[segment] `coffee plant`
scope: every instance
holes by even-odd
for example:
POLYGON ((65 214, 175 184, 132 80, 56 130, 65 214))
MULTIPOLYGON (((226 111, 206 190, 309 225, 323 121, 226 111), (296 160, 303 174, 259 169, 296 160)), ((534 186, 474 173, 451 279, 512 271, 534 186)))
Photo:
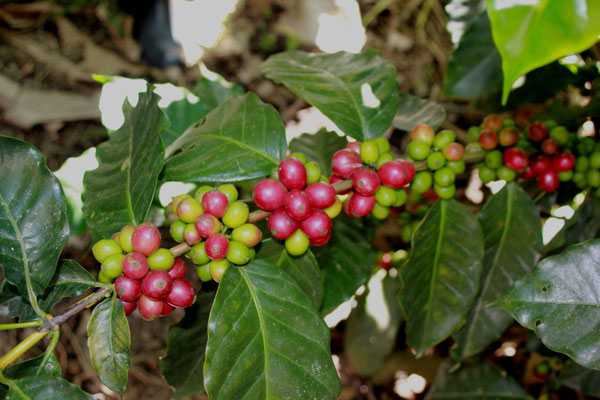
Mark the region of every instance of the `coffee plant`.
POLYGON ((582 0, 565 3, 551 0, 540 4, 488 0, 487 11, 475 12, 449 63, 444 90, 446 97, 477 99, 481 108, 497 107, 468 129, 440 129, 446 113, 440 105, 398 92, 395 68, 372 49, 360 53, 310 54, 296 50, 271 56, 260 67, 265 77, 282 85, 330 118, 345 136, 323 130, 286 141, 285 129, 277 110, 241 88, 202 78, 194 92, 200 100, 161 107, 154 86, 148 83, 135 104, 124 103, 124 124, 96 149, 97 168, 85 172, 82 197, 84 222, 95 238, 91 250, 99 269, 92 275, 74 260, 58 259, 71 232, 82 232, 73 203, 36 148, 20 140, 0 135, 0 264, 5 275, 0 296, 0 315, 15 322, 0 324, 0 330, 35 328, 34 332, 0 359, 0 397, 8 399, 93 398, 63 378, 55 353, 63 322, 93 307, 86 331, 92 365, 104 385, 122 397, 127 385, 131 336, 127 317, 136 310, 148 322, 184 307, 185 317, 169 329, 167 354, 159 366, 178 399, 206 391, 210 399, 334 399, 340 394, 340 380, 332 358, 329 329, 322 318, 355 295, 358 303, 346 322, 345 350, 357 375, 372 376, 401 338, 415 359, 433 352, 446 357, 428 394, 430 399, 529 398, 515 379, 484 357, 515 321, 534 332, 552 356, 535 365, 535 377, 552 380, 543 390, 562 384, 596 395, 600 364, 600 241, 595 239, 600 228, 600 144, 588 122, 598 122, 598 59, 582 52, 583 65, 567 81, 592 100, 582 107, 568 107, 552 96, 537 114, 510 111, 535 99, 522 91, 543 80, 543 66, 567 54, 586 51, 599 35, 600 4, 582 0), (194 189, 173 195, 167 206, 157 207, 159 189, 168 182, 190 182, 194 189), (491 43, 490 57, 499 59, 485 70, 472 42, 475 36, 491 43), (395 246, 378 252, 371 246, 373 235, 386 226, 395 227, 388 241, 395 246), (47 335, 50 339, 44 355, 16 362, 47 335), (550 242, 543 239, 542 226, 560 218, 564 225, 550 242), (386 308, 387 324, 380 327, 367 310, 375 304, 386 308), (64 298, 85 296, 63 310, 53 314, 53 307, 64 298), (524 74, 532 81, 508 96, 515 79, 524 74), (483 188, 484 203, 469 196, 467 184, 483 188), (568 220, 554 214, 563 205, 575 210, 568 220))

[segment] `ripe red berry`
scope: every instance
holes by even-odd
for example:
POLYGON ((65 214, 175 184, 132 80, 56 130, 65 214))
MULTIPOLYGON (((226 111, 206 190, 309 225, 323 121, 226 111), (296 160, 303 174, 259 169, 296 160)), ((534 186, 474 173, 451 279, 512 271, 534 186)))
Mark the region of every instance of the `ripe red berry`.
POLYGON ((300 227, 305 234, 311 239, 320 239, 329 235, 331 231, 332 222, 328 215, 324 211, 317 209, 313 209, 311 215, 300 223, 300 227))
POLYGON ((126 316, 130 315, 137 307, 137 302, 133 301, 127 301, 120 299, 121 302, 123 306, 125 313, 126 316))
POLYGON ((332 165, 331 165, 333 173, 341 178, 346 179, 350 178, 354 173, 362 167, 362 160, 360 155, 351 150, 343 149, 338 151, 333 155, 332 160, 332 165))
POLYGON ((126 255, 122 262, 123 273, 129 277, 133 279, 141 279, 147 275, 149 268, 148 262, 146 258, 143 254, 137 252, 133 252, 126 255))
POLYGON ((501 130, 498 135, 498 140, 500 144, 505 147, 509 147, 514 145, 518 141, 519 135, 517 131, 514 127, 506 127, 501 130))
POLYGON ((229 242, 225 235, 221 234, 213 234, 206 240, 205 249, 209 258, 213 260, 219 260, 225 258, 229 247, 229 242))
POLYGON ((135 228, 132 235, 132 246, 134 251, 141 253, 146 256, 153 254, 160 246, 161 238, 160 233, 157 227, 150 223, 142 223, 135 228))
POLYGON ((504 151, 503 156, 503 161, 506 166, 513 170, 518 171, 524 170, 528 164, 529 158, 526 152, 519 148, 515 147, 511 147, 504 151))
MULTIPOLYGON (((338 182, 344 181, 344 179, 334 174, 332 174, 329 178, 329 180, 332 185, 338 182)), ((338 193, 341 195, 347 194, 351 192, 352 192, 352 190, 351 188, 340 192, 338 193)))
POLYGON ((495 132, 498 132, 503 126, 503 122, 501 118, 497 115, 493 114, 488 114, 484 119, 482 123, 482 126, 495 132))
POLYGON ((487 150, 493 150, 498 144, 498 138, 497 134, 493 131, 489 129, 485 129, 480 132, 479 137, 479 142, 482 148, 483 148, 487 150))
POLYGON ((310 199, 307 194, 303 191, 298 189, 294 189, 288 193, 285 197, 284 202, 284 207, 289 216, 297 220, 302 220, 307 218, 311 213, 312 208, 310 199))
POLYGON ((171 306, 167 301, 163 300, 163 309, 160 315, 161 317, 164 316, 168 315, 174 311, 175 309, 175 307, 171 306))
POLYGON ((373 196, 379 187, 380 185, 380 179, 378 173, 370 169, 366 168, 363 168, 353 174, 352 178, 354 190, 359 193, 365 196, 373 196))
POLYGON ((310 245, 313 246, 322 246, 328 243, 331 238, 331 232, 330 230, 329 234, 321 238, 315 239, 310 239, 310 245))
POLYGON ((557 172, 564 172, 572 169, 575 165, 575 157, 572 153, 566 152, 562 152, 555 155, 553 159, 552 166, 553 170, 557 172))
POLYGON ((280 181, 273 179, 266 179, 259 182, 253 189, 253 198, 256 205, 260 208, 267 211, 273 211, 283 206, 284 198, 287 192, 286 188, 280 181))
POLYGON ((147 275, 142 281, 142 293, 147 296, 154 299, 162 299, 168 294, 171 289, 172 285, 172 279, 168 272, 164 270, 151 270, 147 275))
POLYGON ((291 236, 299 227, 297 221, 288 215, 284 208, 277 210, 269 217, 267 225, 268 229, 272 236, 280 240, 284 240, 291 236))
POLYGON ((548 132, 546 126, 543 122, 536 122, 528 127, 528 135, 531 140, 535 142, 540 142, 544 140, 548 136, 548 132))
POLYGON ((552 160, 549 156, 545 155, 540 155, 534 159, 530 164, 531 168, 536 175, 551 169, 552 167, 552 160))
POLYGON ((543 141, 541 145, 541 150, 545 153, 549 155, 551 155, 555 154, 558 150, 558 144, 555 139, 551 138, 548 138, 543 141))
POLYGON ((558 187, 560 182, 557 172, 553 170, 548 170, 538 175, 537 180, 540 189, 546 192, 551 192, 555 191, 558 187))
POLYGON ((334 188, 329 184, 325 182, 316 182, 311 184, 306 187, 305 191, 309 198, 311 203, 312 207, 322 209, 328 208, 335 203, 336 193, 334 188))
POLYGON ((195 227, 195 224, 187 224, 184 229, 183 236, 185 242, 190 245, 194 245, 198 243, 202 240, 202 238, 195 227))
POLYGON ((412 181, 415 175, 415 169, 413 163, 403 160, 395 160, 384 164, 378 169, 378 174, 382 184, 395 189, 403 187, 412 181))
POLYGON ((347 207, 348 208, 344 207, 345 212, 352 217, 361 217, 369 214, 373 208, 376 200, 374 196, 363 196, 358 193, 353 193, 347 201, 347 207))
POLYGON ((346 147, 348 149, 360 155, 361 142, 355 141, 353 142, 349 142, 346 147))
POLYGON ((174 279, 179 278, 185 278, 187 270, 186 266, 183 260, 179 258, 176 258, 173 265, 168 271, 169 275, 174 279))
POLYGON ((307 177, 306 168, 300 160, 292 157, 288 157, 280 162, 278 169, 278 176, 281 182, 289 189, 302 189, 306 185, 307 177))
POLYGON ((217 217, 211 214, 203 214, 197 218, 194 224, 196 230, 200 235, 201 237, 206 238, 213 234, 218 233, 221 229, 221 224, 217 217))
POLYGON ((194 301, 196 296, 196 292, 192 284, 188 281, 184 279, 175 279, 173 283, 172 289, 166 298, 167 303, 173 306, 178 307, 187 307, 191 305, 194 301))
POLYGON ((204 212, 212 215, 217 218, 221 218, 225 213, 227 209, 228 205, 228 201, 227 197, 223 192, 216 190, 211 190, 203 195, 202 200, 202 207, 204 210, 204 212))
POLYGON ((443 149, 443 153, 447 161, 457 161, 462 159, 464 154, 464 147, 462 144, 455 142, 446 145, 443 149))
POLYGON ((161 316, 164 306, 163 300, 156 300, 146 296, 142 294, 137 302, 138 309, 142 317, 146 320, 150 321, 161 316))
POLYGON ((130 278, 125 275, 121 275, 116 279, 115 283, 115 287, 117 294, 117 298, 127 301, 134 301, 142 294, 141 289, 141 281, 130 278))
POLYGON ((536 175, 536 174, 531 167, 532 166, 528 166, 525 171, 519 174, 518 176, 523 179, 531 179, 535 177, 536 175))

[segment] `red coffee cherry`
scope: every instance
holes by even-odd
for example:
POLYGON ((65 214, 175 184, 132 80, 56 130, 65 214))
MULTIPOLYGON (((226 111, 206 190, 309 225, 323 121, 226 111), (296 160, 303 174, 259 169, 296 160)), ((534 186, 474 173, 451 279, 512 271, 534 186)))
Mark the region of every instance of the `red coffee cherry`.
POLYGON ((485 129, 480 132, 479 137, 479 142, 482 148, 486 149, 487 150, 493 150, 498 144, 498 139, 497 134, 493 131, 489 129, 485 129))
POLYGON ((324 211, 317 209, 313 209, 311 215, 300 223, 300 227, 305 234, 311 239, 321 239, 331 234, 331 230, 332 222, 328 215, 324 211))
POLYGON ((212 215, 217 218, 221 218, 225 213, 227 209, 228 205, 228 201, 227 197, 224 193, 217 190, 211 190, 203 195, 202 200, 202 207, 204 210, 204 212, 212 215))
POLYGON ((176 308, 172 306, 165 300, 163 300, 163 309, 160 315, 162 317, 168 315, 174 311, 175 309, 176 308))
POLYGON ((361 142, 355 141, 353 142, 349 142, 346 147, 348 149, 360 155, 361 142))
POLYGON ((173 265, 168 271, 169 275, 174 279, 181 278, 185 278, 187 270, 186 266, 183 260, 179 258, 176 258, 173 265))
POLYGON ((289 216, 286 211, 282 207, 282 209, 277 210, 269 217, 267 225, 268 229, 272 236, 283 241, 289 237, 297 230, 299 226, 296 220, 289 216))
POLYGON ((197 218, 194 224, 196 230, 200 235, 201 237, 206 238, 213 234, 218 233, 221 229, 222 225, 217 217, 211 214, 203 214, 197 218))
POLYGON ((266 179, 259 182, 253 189, 253 198, 256 205, 260 208, 267 211, 273 211, 282 207, 283 205, 284 198, 287 192, 286 188, 280 181, 273 179, 266 179))
POLYGON ((546 192, 552 192, 556 190, 559 186, 560 182, 557 172, 553 170, 548 170, 538 175, 537 180, 540 189, 546 192))
POLYGON ((553 155, 557 152, 559 147, 558 144, 555 139, 551 138, 548 138, 543 141, 541 145, 541 150, 545 153, 549 155, 553 155))
POLYGON ((352 178, 354 190, 364 196, 373 196, 379 187, 380 185, 380 179, 378 173, 370 169, 366 168, 363 168, 353 174, 352 178))
POLYGON ((187 307, 193 304, 196 296, 196 292, 192 284, 188 281, 184 279, 174 279, 172 288, 166 299, 167 303, 173 306, 178 307, 187 307))
POLYGON ((160 246, 161 238, 160 233, 156 226, 150 223, 144 223, 137 226, 134 230, 131 241, 132 241, 133 251, 141 253, 146 256, 153 254, 160 246))
POLYGON ((137 307, 137 302, 135 301, 127 301, 120 299, 121 302, 123 306, 125 313, 126 316, 130 315, 137 307))
POLYGON ((151 270, 147 275, 142 281, 142 293, 147 296, 153 299, 162 299, 168 294, 171 289, 172 285, 172 279, 168 272, 164 270, 151 270))
POLYGON ((341 178, 346 179, 350 178, 354 173, 362 167, 362 160, 360 155, 351 150, 343 149, 338 151, 333 155, 332 160, 332 165, 331 165, 333 173, 341 178))
POLYGON ((518 176, 523 179, 531 179, 535 177, 536 176, 536 172, 530 167, 532 166, 528 166, 525 171, 519 174, 518 176))
POLYGON ((548 134, 548 132, 546 126, 543 122, 536 122, 528 127, 528 135, 531 140, 535 142, 540 142, 547 138, 548 134))
POLYGON ((557 172, 564 172, 572 169, 575 165, 575 157, 572 153, 566 152, 562 152, 555 155, 553 159, 552 166, 553 170, 557 172))
POLYGON ((335 189, 332 186, 332 185, 325 182, 316 182, 311 184, 306 187, 305 192, 308 196, 310 200, 312 207, 322 209, 328 208, 335 203, 336 195, 335 189))
MULTIPOLYGON (((332 185, 338 182, 344 181, 344 179, 334 174, 332 174, 331 176, 330 174, 329 180, 332 185)), ((348 194, 348 193, 352 192, 352 189, 350 187, 349 189, 339 192, 340 195, 348 194)))
POLYGON ((297 220, 302 220, 307 218, 311 213, 312 208, 310 199, 307 194, 303 191, 298 189, 294 189, 287 194, 284 199, 284 207, 289 216, 297 220))
POLYGON ((415 175, 415 169, 413 163, 403 160, 397 160, 385 163, 378 169, 378 174, 382 184, 395 189, 403 187, 412 181, 415 175))
POLYGON ((525 151, 521 149, 516 147, 512 147, 504 151, 503 156, 503 161, 505 165, 512 169, 516 171, 520 171, 525 169, 528 165, 529 157, 525 151))
POLYGON ((360 217, 365 216, 369 214, 373 208, 375 204, 375 196, 363 196, 358 193, 353 193, 347 201, 347 207, 344 207, 344 211, 351 217, 360 217))
POLYGON ((117 298, 127 301, 135 301, 142 294, 141 289, 141 281, 130 278, 124 275, 120 275, 115 282, 115 287, 117 294, 117 298))
POLYGON ((484 119, 482 123, 482 126, 495 132, 498 132, 503 126, 503 122, 501 118, 497 115, 493 114, 488 114, 484 119))
POLYGON ((184 229, 183 236, 185 242, 190 245, 194 245, 200 242, 202 239, 195 226, 196 225, 191 223, 186 225, 184 229))
POLYGON ((137 302, 138 309, 142 317, 146 320, 150 321, 161 316, 164 307, 163 300, 158 300, 142 295, 137 302))
POLYGON ((288 157, 281 161, 278 167, 278 176, 281 182, 289 189, 302 189, 306 185, 307 177, 306 168, 300 160, 292 157, 288 157))
POLYGON ((549 156, 545 155, 541 155, 537 157, 531 162, 531 168, 536 175, 551 169, 552 167, 552 160, 549 156))
POLYGON ((462 159, 464 154, 464 148, 462 144, 455 142, 454 143, 450 143, 446 145, 443 149, 443 153, 447 161, 457 161, 462 159))
POLYGON ((225 235, 221 234, 213 234, 206 240, 205 249, 207 254, 210 259, 215 260, 219 260, 225 258, 229 247, 229 242, 225 235))
POLYGON ((122 262, 123 273, 129 277, 133 279, 141 279, 146 276, 149 270, 149 266, 146 257, 142 254, 137 252, 133 252, 126 255, 122 262))
POLYGON ((324 237, 316 239, 310 239, 310 245, 318 247, 318 246, 322 246, 328 243, 331 238, 331 230, 328 235, 324 237))
POLYGON ((498 137, 499 144, 505 147, 509 147, 512 146, 518 141, 519 135, 517 131, 514 127, 506 127, 499 132, 498 137))

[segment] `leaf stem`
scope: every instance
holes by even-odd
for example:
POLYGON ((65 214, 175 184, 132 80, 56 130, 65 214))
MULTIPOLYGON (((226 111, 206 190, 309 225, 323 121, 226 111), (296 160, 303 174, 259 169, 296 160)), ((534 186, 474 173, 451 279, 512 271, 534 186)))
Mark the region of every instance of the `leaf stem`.
POLYGON ((38 331, 33 333, 26 338, 0 359, 0 370, 4 370, 11 364, 32 347, 45 336, 49 333, 47 332, 42 332, 38 331))
POLYGON ((36 327, 42 325, 43 321, 41 320, 37 320, 33 321, 17 323, 1 324, 0 325, 0 331, 4 330, 21 329, 21 328, 36 327))
POLYGON ((50 342, 45 352, 43 359, 38 368, 36 374, 39 375, 42 370, 50 357, 53 354, 56 347, 59 339, 60 337, 60 330, 58 326, 50 333, 52 336, 50 342))

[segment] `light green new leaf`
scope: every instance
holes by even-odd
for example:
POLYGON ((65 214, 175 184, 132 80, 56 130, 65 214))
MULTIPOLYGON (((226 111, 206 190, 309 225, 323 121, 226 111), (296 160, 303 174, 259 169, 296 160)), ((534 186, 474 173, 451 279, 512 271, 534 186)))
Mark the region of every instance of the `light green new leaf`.
POLYGON ((330 54, 312 54, 299 51, 290 51, 271 56, 260 67, 266 77, 286 86, 292 92, 317 108, 330 119, 347 135, 359 140, 372 139, 381 136, 390 127, 398 105, 396 70, 392 64, 382 59, 377 51, 369 49, 360 54, 341 52, 330 54))
POLYGON ((153 94, 149 85, 147 92, 140 94, 137 105, 133 108, 127 101, 124 106, 125 124, 111 135, 109 140, 98 146, 96 154, 99 165, 97 169, 85 173, 84 179, 83 208, 84 216, 88 225, 91 229, 104 237, 109 237, 127 224, 137 225, 143 222, 151 206, 156 188, 158 176, 163 164, 164 146, 160 134, 168 125, 168 121, 158 106, 158 96, 153 94))
POLYGON ((87 326, 88 344, 92 365, 103 383, 112 390, 122 395, 127 385, 128 372, 130 363, 129 354, 131 340, 129 326, 121 301, 113 297, 105 300, 94 308, 87 326))
POLYGON ((257 400, 264 399, 335 399, 340 391, 340 382, 333 364, 329 347, 330 332, 309 299, 292 278, 280 268, 262 260, 255 260, 243 267, 232 267, 228 269, 220 283, 208 323, 208 340, 204 373, 205 386, 210 398, 214 400, 247 399, 257 400))
POLYGON ((517 281, 507 293, 494 304, 507 311, 522 325, 534 331, 546 346, 552 350, 568 355, 581 365, 593 369, 600 369, 600 336, 598 332, 600 325, 600 258, 600 240, 592 240, 569 247, 559 255, 546 258, 540 262, 533 272, 517 281))
POLYGON ((399 298, 407 324, 406 332, 408 345, 414 348, 419 357, 424 351, 444 340, 458 329, 465 321, 465 317, 478 293, 484 250, 483 234, 478 220, 467 207, 454 200, 441 200, 433 205, 412 236, 412 253, 408 263, 400 269, 403 285, 399 298))
POLYGON ((508 2, 504 0, 486 0, 494 41, 502 57, 502 67, 504 76, 503 93, 503 103, 506 103, 512 85, 519 77, 532 70, 569 54, 583 51, 590 47, 597 41, 600 34, 600 3, 596 0, 541 0, 533 2, 529 0, 516 0, 508 2))

